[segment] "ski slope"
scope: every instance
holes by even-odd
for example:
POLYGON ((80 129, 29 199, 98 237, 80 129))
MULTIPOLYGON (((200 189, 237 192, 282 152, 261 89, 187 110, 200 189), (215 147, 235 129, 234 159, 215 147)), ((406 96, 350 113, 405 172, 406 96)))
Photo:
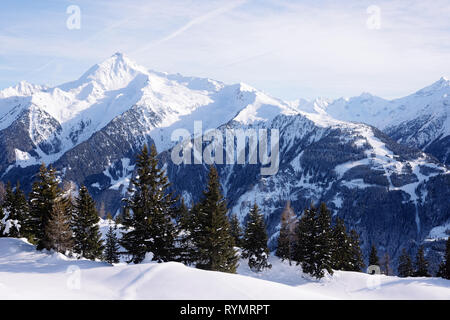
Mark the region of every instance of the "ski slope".
POLYGON ((302 276, 298 268, 271 256, 272 269, 258 274, 251 272, 242 259, 237 274, 231 274, 199 270, 175 262, 161 263, 147 262, 137 265, 128 265, 123 263, 113 266, 100 262, 72 259, 57 253, 37 252, 33 246, 22 239, 0 238, 0 299, 384 299, 450 299, 450 281, 436 278, 402 278, 382 276, 371 276, 363 273, 349 272, 338 272, 319 281, 309 280, 302 276))

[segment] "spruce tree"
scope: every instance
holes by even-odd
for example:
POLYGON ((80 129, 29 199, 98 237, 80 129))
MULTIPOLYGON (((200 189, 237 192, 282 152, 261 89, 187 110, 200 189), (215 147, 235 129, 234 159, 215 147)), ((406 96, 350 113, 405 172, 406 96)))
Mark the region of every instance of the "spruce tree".
POLYGON ((331 225, 331 213, 323 202, 322 202, 319 208, 317 220, 319 233, 317 239, 316 248, 316 261, 315 270, 313 274, 316 278, 320 278, 324 276, 324 270, 331 274, 333 273, 332 266, 332 261, 333 239, 331 225))
POLYGON ((242 247, 243 243, 243 232, 236 214, 232 214, 230 218, 230 233, 234 240, 235 244, 235 246, 240 247, 242 247))
POLYGON ((193 243, 192 236, 193 224, 193 220, 191 212, 185 204, 184 199, 182 199, 176 213, 177 227, 178 236, 177 237, 177 244, 178 242, 177 250, 178 252, 176 260, 185 264, 189 265, 193 262, 193 258, 195 250, 193 243))
POLYGON ((27 229, 30 233, 30 241, 36 244, 38 250, 47 249, 51 249, 52 245, 51 242, 46 233, 46 229, 53 211, 53 207, 56 201, 61 198, 62 192, 58 185, 55 170, 50 166, 48 169, 43 162, 38 173, 38 180, 33 183, 32 190, 29 195, 29 199, 30 217, 27 221, 27 229))
POLYGON ((416 258, 416 269, 414 275, 414 276, 419 277, 429 277, 431 276, 428 271, 428 268, 429 264, 424 255, 424 250, 423 246, 420 246, 417 253, 416 258))
POLYGON ((196 250, 195 255, 193 259, 196 263, 196 267, 201 269, 234 273, 236 272, 238 257, 234 248, 235 245, 234 240, 230 232, 229 222, 227 216, 227 211, 226 202, 222 195, 220 188, 219 176, 215 167, 211 166, 209 173, 209 180, 206 189, 203 193, 203 197, 199 203, 193 206, 192 210, 193 214, 194 227, 192 231, 193 240, 196 250))
POLYGON ((445 252, 444 259, 441 263, 439 267, 439 271, 437 276, 445 279, 449 279, 450 281, 450 237, 448 237, 446 243, 446 248, 445 252))
POLYGON ((369 256, 369 266, 374 265, 380 266, 378 254, 375 245, 373 245, 372 244, 371 249, 369 256))
POLYGON ((120 261, 119 251, 120 247, 119 246, 119 241, 117 237, 116 232, 117 227, 115 225, 114 229, 111 224, 106 235, 106 243, 103 258, 103 260, 110 264, 117 263, 120 261))
POLYGON ((176 256, 175 244, 176 230, 172 220, 174 213, 177 200, 168 190, 170 186, 164 170, 158 168, 157 152, 155 146, 152 144, 150 154, 146 145, 145 145, 136 160, 136 170, 137 176, 131 180, 131 186, 128 191, 132 196, 125 200, 126 206, 130 213, 130 216, 124 220, 124 227, 127 232, 123 235, 121 243, 131 257, 130 262, 138 263, 143 260, 147 252, 152 252, 154 261, 162 262, 171 260, 176 256))
POLYGON ((289 265, 291 265, 291 261, 293 257, 293 248, 295 243, 297 218, 293 210, 290 205, 290 201, 287 202, 281 216, 280 226, 280 230, 277 247, 276 254, 283 262, 286 258, 289 262, 289 265))
POLYGON ((414 275, 414 271, 411 258, 407 253, 405 248, 403 248, 402 251, 401 255, 399 257, 398 269, 397 269, 399 278, 400 277, 410 277, 414 275))
POLYGON ((332 263, 333 269, 347 271, 351 271, 353 268, 353 257, 352 243, 350 238, 346 230, 345 225, 343 220, 337 217, 336 223, 332 231, 333 242, 332 257, 332 263))
POLYGON ((86 187, 82 186, 79 190, 78 196, 75 200, 75 203, 73 207, 73 212, 72 223, 75 239, 74 252, 80 254, 81 256, 91 260, 100 259, 104 249, 98 224, 99 220, 100 220, 96 209, 95 204, 86 187))
POLYGON ((73 246, 73 236, 70 224, 71 217, 67 214, 63 201, 58 201, 53 204, 52 211, 50 218, 47 223, 45 227, 45 232, 48 246, 47 249, 52 249, 63 254, 67 252, 72 250, 73 246))
POLYGON ((271 268, 271 264, 268 261, 269 250, 267 244, 268 239, 263 216, 259 212, 258 206, 255 203, 253 207, 250 211, 245 231, 243 242, 243 258, 248 258, 249 262, 248 263, 249 267, 254 271, 259 272, 265 269, 271 268))
POLYGON ((296 238, 297 240, 294 247, 294 260, 302 266, 303 272, 311 274, 314 270, 315 258, 314 251, 315 253, 315 243, 318 231, 317 230, 316 215, 317 217, 317 209, 311 204, 310 208, 305 209, 302 215, 299 220, 296 230, 296 238))
POLYGON ((350 262, 351 268, 347 271, 355 271, 359 272, 365 267, 364 263, 363 254, 360 245, 359 236, 357 232, 353 229, 350 232, 351 255, 350 258, 351 264, 350 262))
POLYGON ((325 274, 325 270, 332 275, 332 256, 333 242, 331 226, 331 213, 323 202, 318 211, 313 205, 305 211, 299 223, 297 230, 297 243, 295 253, 296 260, 301 264, 303 272, 307 273, 317 278, 322 278, 325 274))
POLYGON ((5 192, 5 196, 3 204, 3 210, 5 223, 8 227, 8 231, 4 236, 15 237, 27 237, 26 220, 28 216, 28 205, 26 200, 25 195, 20 188, 20 184, 18 182, 14 191, 13 191, 10 183, 8 183, 5 192))

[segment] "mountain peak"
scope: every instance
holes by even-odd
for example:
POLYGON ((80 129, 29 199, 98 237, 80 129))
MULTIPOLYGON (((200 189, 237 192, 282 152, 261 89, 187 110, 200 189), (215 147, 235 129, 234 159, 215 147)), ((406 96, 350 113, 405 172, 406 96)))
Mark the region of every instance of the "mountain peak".
POLYGON ((447 78, 443 76, 439 79, 439 80, 428 86, 416 92, 418 94, 428 93, 435 92, 441 90, 445 88, 450 88, 450 80, 447 78))
POLYGON ((112 56, 100 63, 93 66, 78 79, 75 84, 77 87, 88 82, 94 82, 105 90, 115 90, 127 86, 134 78, 140 74, 148 74, 146 68, 139 65, 120 52, 116 52, 112 56))

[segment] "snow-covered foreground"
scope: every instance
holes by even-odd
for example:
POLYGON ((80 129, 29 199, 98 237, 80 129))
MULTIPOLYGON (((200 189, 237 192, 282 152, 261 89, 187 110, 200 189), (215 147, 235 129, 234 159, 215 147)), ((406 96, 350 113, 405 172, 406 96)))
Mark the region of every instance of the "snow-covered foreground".
POLYGON ((318 282, 302 278, 298 267, 292 266, 272 258, 273 269, 256 275, 242 262, 237 275, 199 270, 174 262, 158 264, 150 262, 137 265, 122 264, 111 266, 105 263, 71 259, 62 255, 35 251, 33 246, 20 239, 0 238, 0 299, 450 299, 450 281, 436 278, 402 278, 382 276, 371 276, 363 273, 347 272, 337 272, 332 276, 318 282))

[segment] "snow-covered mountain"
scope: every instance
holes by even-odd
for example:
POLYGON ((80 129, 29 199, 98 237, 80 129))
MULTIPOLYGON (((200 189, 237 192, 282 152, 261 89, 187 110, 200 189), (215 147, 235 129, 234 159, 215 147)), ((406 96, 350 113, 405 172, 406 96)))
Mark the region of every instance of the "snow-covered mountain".
POLYGON ((342 98, 332 101, 322 100, 306 103, 299 103, 298 108, 309 112, 326 113, 336 119, 347 121, 362 122, 372 125, 382 130, 398 142, 427 151, 435 156, 442 162, 448 164, 450 163, 450 81, 444 77, 431 85, 403 98, 388 100, 366 93, 348 99, 342 98), (311 109, 311 105, 316 106, 311 109))
MULTIPOLYGON (((218 165, 219 172, 230 209, 244 220, 251 204, 257 202, 265 214, 273 248, 277 234, 280 214, 286 200, 290 200, 297 213, 314 201, 325 201, 333 210, 333 214, 344 218, 348 226, 355 228, 362 236, 364 249, 374 242, 395 259, 402 247, 414 248, 430 236, 430 232, 448 224, 450 220, 450 173, 446 166, 401 138, 395 138, 395 126, 402 128, 409 115, 416 116, 423 110, 436 110, 432 116, 441 119, 446 111, 448 81, 444 80, 403 99, 388 101, 366 94, 350 99, 285 102, 242 83, 229 85, 213 80, 151 71, 133 62, 122 54, 118 53, 103 62, 92 67, 77 80, 51 88, 25 83, 0 91, 0 166, 1 181, 21 181, 21 185, 28 190, 41 162, 52 163, 63 179, 86 185, 98 204, 104 203, 107 210, 113 213, 120 212, 121 202, 134 170, 135 156, 144 143, 156 145, 174 188, 189 203, 200 196, 205 183, 207 168, 203 165, 175 165, 170 158, 170 151, 174 144, 170 138, 174 129, 183 128, 193 133, 194 121, 202 121, 203 131, 212 128, 271 128, 280 130, 280 164, 278 173, 273 176, 260 176, 260 165, 218 165), (351 121, 370 123, 371 118, 385 133, 372 126, 351 121), (416 110, 410 114, 408 107, 416 110)), ((420 136, 426 128, 435 128, 429 135, 447 132, 448 119, 439 127, 428 120, 411 136, 420 136)))

